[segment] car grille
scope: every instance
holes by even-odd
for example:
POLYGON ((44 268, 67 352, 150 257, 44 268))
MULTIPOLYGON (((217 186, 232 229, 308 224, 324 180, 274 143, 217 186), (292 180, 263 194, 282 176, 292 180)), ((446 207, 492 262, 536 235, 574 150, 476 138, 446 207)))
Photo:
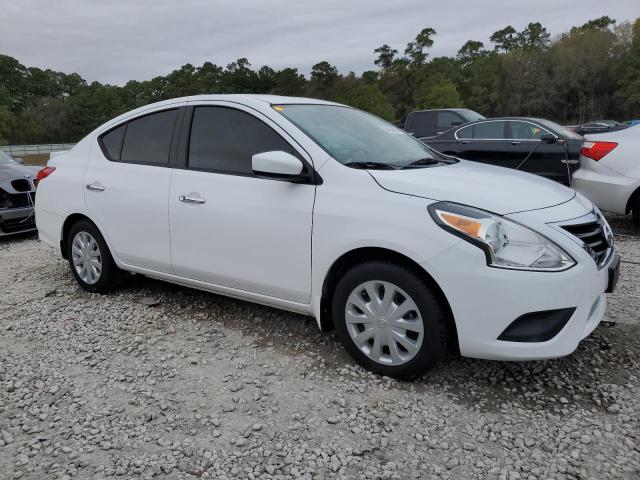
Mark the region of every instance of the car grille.
POLYGON ((562 225, 562 228, 582 242, 585 249, 591 256, 599 267, 607 260, 610 250, 613 246, 612 239, 608 237, 604 220, 599 214, 594 221, 584 223, 568 225, 562 225))
POLYGON ((29 207, 35 204, 35 192, 31 192, 17 193, 15 194, 9 193, 2 189, 0 189, 0 208, 16 208, 29 207), (30 202, 29 196, 32 198, 30 202))

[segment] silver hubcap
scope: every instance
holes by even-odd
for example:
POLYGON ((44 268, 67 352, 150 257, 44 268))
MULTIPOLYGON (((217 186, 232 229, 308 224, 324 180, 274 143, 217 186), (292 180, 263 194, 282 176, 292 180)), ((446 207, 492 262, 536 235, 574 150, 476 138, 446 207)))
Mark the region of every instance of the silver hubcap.
POLYGON ((390 283, 381 281, 368 281, 356 287, 348 297, 345 310, 345 319, 348 332, 352 340, 359 350, 372 360, 381 364, 393 366, 404 364, 414 358, 420 349, 422 344, 424 333, 424 326, 418 307, 408 294, 398 287, 390 283))
POLYGON ((79 277, 87 284, 95 284, 100 278, 102 270, 102 260, 99 247, 95 239, 87 232, 81 231, 76 234, 72 242, 72 260, 76 271, 79 277))

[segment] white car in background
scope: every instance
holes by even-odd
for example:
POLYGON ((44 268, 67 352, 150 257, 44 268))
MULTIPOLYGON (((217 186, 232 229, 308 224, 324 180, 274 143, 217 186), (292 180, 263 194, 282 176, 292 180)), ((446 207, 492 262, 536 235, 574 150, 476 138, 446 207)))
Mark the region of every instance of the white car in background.
POLYGON ((79 285, 93 293, 108 293, 123 270, 313 316, 322 330, 335 329, 346 348, 361 365, 397 379, 418 376, 444 357, 450 346, 471 357, 508 360, 542 359, 567 355, 598 325, 605 311, 606 293, 614 288, 620 266, 609 225, 589 200, 563 185, 525 173, 444 157, 403 131, 372 115, 343 105, 312 99, 251 95, 209 95, 170 100, 131 111, 97 128, 66 154, 52 159, 39 175, 36 215, 40 238, 63 255, 79 285))
POLYGON ((580 168, 573 174, 572 187, 590 199, 602 210, 619 214, 626 214, 633 213, 634 222, 640 227, 640 126, 636 125, 627 129, 589 136, 585 136, 585 142, 581 151, 580 168))

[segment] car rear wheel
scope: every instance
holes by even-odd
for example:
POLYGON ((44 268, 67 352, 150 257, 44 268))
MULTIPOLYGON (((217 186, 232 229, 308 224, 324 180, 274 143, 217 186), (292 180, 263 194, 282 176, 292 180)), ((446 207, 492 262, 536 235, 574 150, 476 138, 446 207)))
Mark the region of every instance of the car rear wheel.
POLYGON ((636 226, 640 227, 640 195, 637 195, 634 202, 632 206, 632 213, 634 222, 636 226))
POLYGON ((67 250, 72 274, 82 288, 92 293, 106 293, 112 290, 116 284, 121 274, 114 261, 103 237, 95 225, 87 220, 80 220, 71 227, 67 240, 67 250))
POLYGON ((345 348, 361 366, 378 373, 400 379, 411 379, 421 375, 446 356, 448 343, 448 332, 445 313, 431 287, 410 269, 398 264, 376 261, 359 265, 346 272, 336 285, 332 308, 334 323, 339 337, 345 348))

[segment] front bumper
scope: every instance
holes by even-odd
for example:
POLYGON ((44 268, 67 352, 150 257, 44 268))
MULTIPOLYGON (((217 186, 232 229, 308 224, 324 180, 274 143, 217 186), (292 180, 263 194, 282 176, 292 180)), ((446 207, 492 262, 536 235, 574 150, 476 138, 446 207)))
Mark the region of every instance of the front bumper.
MULTIPOLYGON (((560 357, 572 353, 581 341, 592 332, 603 318, 606 306, 605 292, 609 284, 609 268, 616 260, 616 255, 610 255, 603 265, 597 266, 589 254, 568 236, 548 224, 560 220, 554 217, 553 208, 540 211, 519 213, 510 217, 537 230, 561 246, 576 260, 577 264, 568 270, 561 272, 530 272, 494 268, 487 266, 484 254, 479 248, 463 240, 444 253, 422 265, 440 286, 448 300, 455 320, 461 354, 470 357, 497 360, 531 360, 560 357), (502 333, 518 318, 536 312, 575 309, 560 331, 547 341, 535 342, 510 341, 498 340, 502 333)), ((569 205, 555 208, 555 213, 566 212, 569 205)))
POLYGON ((36 230, 35 215, 33 207, 25 207, 21 208, 0 209, 0 237, 22 233, 28 232, 36 230))

